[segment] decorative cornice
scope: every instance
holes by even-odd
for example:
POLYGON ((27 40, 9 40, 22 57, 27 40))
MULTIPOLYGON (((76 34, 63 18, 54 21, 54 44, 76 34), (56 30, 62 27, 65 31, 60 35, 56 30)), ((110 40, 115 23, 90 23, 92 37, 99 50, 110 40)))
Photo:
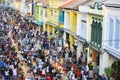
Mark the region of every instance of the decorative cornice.
POLYGON ((90 6, 92 5, 88 6, 92 9, 95 9, 102 10, 102 6, 101 8, 98 2, 95 2, 94 6, 90 6))

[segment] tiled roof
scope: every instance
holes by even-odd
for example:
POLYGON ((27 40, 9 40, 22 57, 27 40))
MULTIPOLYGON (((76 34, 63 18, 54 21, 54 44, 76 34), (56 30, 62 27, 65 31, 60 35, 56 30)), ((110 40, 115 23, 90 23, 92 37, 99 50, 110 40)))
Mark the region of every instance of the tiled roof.
POLYGON ((66 7, 68 9, 78 10, 78 7, 81 5, 83 5, 91 1, 92 0, 77 0, 77 1, 73 3, 66 7))
POLYGON ((60 5, 60 8, 65 8, 65 7, 70 5, 71 4, 77 1, 78 0, 69 0, 60 5))
POLYGON ((96 1, 97 2, 98 2, 100 6, 103 5, 104 2, 108 0, 69 0, 68 2, 60 6, 60 7, 73 10, 78 10, 78 7, 81 5, 85 6, 94 5, 96 1))

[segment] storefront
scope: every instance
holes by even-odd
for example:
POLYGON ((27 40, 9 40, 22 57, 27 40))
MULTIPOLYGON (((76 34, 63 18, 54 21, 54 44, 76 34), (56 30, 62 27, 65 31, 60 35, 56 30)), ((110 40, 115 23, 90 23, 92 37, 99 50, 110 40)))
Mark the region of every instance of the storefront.
POLYGON ((37 27, 36 26, 37 30, 37 31, 42 32, 43 30, 43 22, 40 22, 36 20, 32 20, 32 21, 37 27))
POLYGON ((87 59, 88 57, 87 61, 88 63, 91 62, 94 64, 98 65, 99 67, 99 61, 100 63, 99 59, 100 61, 100 53, 98 49, 97 51, 97 49, 93 47, 89 47, 88 50, 87 59))

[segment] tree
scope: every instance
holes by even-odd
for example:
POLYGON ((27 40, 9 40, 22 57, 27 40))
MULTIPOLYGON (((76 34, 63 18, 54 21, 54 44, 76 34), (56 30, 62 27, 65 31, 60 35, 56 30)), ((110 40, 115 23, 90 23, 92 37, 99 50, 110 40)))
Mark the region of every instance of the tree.
POLYGON ((109 67, 107 67, 106 69, 105 67, 105 72, 107 76, 108 80, 109 80, 111 76, 115 73, 115 70, 113 68, 109 67))

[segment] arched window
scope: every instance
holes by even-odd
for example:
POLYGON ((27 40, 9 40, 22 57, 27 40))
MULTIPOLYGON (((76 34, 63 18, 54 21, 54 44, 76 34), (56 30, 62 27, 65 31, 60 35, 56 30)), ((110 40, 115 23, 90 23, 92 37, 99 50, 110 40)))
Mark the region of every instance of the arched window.
POLYGON ((109 41, 109 46, 112 46, 113 38, 113 19, 111 17, 109 24, 109 34, 108 37, 109 35, 108 43, 109 41))
POLYGON ((117 49, 119 49, 119 45, 120 35, 120 22, 117 18, 116 22, 115 31, 115 39, 114 43, 115 41, 114 47, 117 49))
POLYGON ((96 20, 95 24, 94 31, 93 37, 94 35, 94 42, 97 43, 97 30, 98 22, 96 20))

